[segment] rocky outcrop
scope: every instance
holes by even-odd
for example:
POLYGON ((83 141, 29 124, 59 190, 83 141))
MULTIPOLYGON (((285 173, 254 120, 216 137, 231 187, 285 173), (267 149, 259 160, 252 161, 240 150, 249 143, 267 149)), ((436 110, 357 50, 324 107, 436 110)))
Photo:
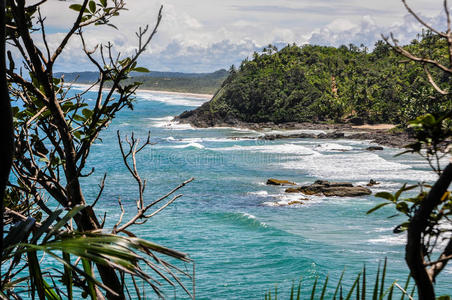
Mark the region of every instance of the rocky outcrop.
POLYGON ((271 178, 269 179, 268 179, 266 184, 269 185, 287 186, 296 186, 296 183, 285 180, 282 180, 271 178))
POLYGON ((307 195, 322 195, 326 196, 349 197, 362 196, 369 195, 372 193, 370 189, 360 186, 353 186, 353 184, 348 182, 331 182, 322 180, 314 181, 314 184, 301 186, 296 188, 290 188, 286 189, 286 193, 301 193, 307 195))
POLYGON ((384 148, 380 146, 369 146, 371 147, 367 147, 366 150, 369 151, 379 151, 384 150, 384 148))
POLYGON ((380 184, 380 183, 372 179, 370 179, 369 183, 366 185, 370 187, 376 185, 380 184))

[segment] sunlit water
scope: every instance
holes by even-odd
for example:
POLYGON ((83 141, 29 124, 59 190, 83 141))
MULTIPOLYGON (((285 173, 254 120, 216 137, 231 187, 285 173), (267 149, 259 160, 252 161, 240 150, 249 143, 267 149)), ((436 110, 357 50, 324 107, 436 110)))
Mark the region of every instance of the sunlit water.
MULTIPOLYGON (((415 156, 394 157, 400 150, 387 148, 379 153, 364 150, 369 144, 363 141, 301 139, 269 141, 247 139, 262 133, 228 128, 198 129, 170 122, 173 116, 202 104, 206 99, 159 93, 139 92, 134 111, 122 111, 93 147, 88 168, 96 167, 95 174, 83 181, 86 198, 92 202, 97 193, 99 181, 104 173, 108 174, 105 192, 96 207, 99 215, 106 211, 110 227, 119 216, 117 200, 120 196, 129 216, 134 213, 137 187, 122 162, 116 137, 117 129, 124 135, 133 132, 144 139, 150 130, 154 144, 138 155, 138 168, 143 179, 147 179, 146 201, 152 201, 192 176, 197 180, 180 190, 185 195, 144 225, 132 229, 139 236, 190 254, 196 265, 196 293, 198 299, 262 299, 265 291, 277 285, 282 294, 287 293, 293 281, 303 277, 304 292, 308 290, 317 275, 322 280, 328 273, 333 286, 345 268, 345 284, 349 286, 365 263, 369 277, 374 279, 378 263, 388 256, 389 280, 405 280, 408 272, 403 259, 405 236, 392 234, 392 228, 404 218, 386 218, 394 213, 393 208, 386 208, 367 216, 366 211, 382 201, 373 196, 351 198, 313 197, 303 205, 289 206, 280 205, 299 199, 302 195, 284 194, 284 188, 264 185, 269 177, 291 180, 301 184, 321 179, 336 181, 350 181, 356 184, 366 184, 371 178, 382 183, 372 188, 373 192, 394 191, 405 182, 432 181, 436 178, 423 161, 415 156)), ((442 293, 452 293, 452 270, 449 266, 441 275, 438 289, 442 293)), ((177 298, 185 298, 184 292, 178 289, 177 298)), ((187 270, 191 271, 191 265, 187 265, 187 270)))

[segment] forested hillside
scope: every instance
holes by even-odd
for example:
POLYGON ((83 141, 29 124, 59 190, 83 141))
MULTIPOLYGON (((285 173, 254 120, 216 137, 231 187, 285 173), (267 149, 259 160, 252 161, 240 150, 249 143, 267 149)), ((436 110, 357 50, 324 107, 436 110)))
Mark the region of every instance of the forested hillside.
MULTIPOLYGON (((306 45, 300 47, 296 45, 289 45, 279 51, 274 47, 270 46, 261 53, 254 53, 252 59, 245 59, 238 68, 231 67, 228 77, 211 101, 194 111, 183 113, 179 118, 198 126, 211 126, 239 122, 272 122, 276 123, 297 122, 403 123, 423 113, 442 111, 451 104, 450 97, 442 96, 434 92, 421 65, 410 62, 398 55, 383 41, 379 41, 370 53, 367 48, 350 45, 337 48, 333 47, 306 45)), ((448 57, 430 49, 446 49, 439 46, 440 41, 430 34, 425 34, 421 40, 415 40, 405 47, 412 52, 422 56, 430 53, 435 57, 448 57)), ((450 86, 445 75, 438 84, 443 87, 450 86)))

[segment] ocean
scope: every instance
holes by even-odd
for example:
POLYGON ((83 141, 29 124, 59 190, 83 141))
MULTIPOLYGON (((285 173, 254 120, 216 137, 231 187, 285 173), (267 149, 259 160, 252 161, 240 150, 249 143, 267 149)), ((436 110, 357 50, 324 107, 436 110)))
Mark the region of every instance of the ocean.
MULTIPOLYGON (((120 213, 117 202, 120 196, 128 216, 133 215, 138 188, 122 161, 116 136, 117 129, 124 136, 133 133, 144 141, 149 130, 153 144, 138 154, 137 163, 141 177, 147 180, 145 198, 148 204, 193 176, 196 180, 178 191, 184 195, 148 222, 130 229, 138 236, 188 254, 195 262, 197 299, 263 299, 265 292, 277 286, 281 300, 288 295, 291 285, 303 278, 302 292, 310 296, 310 288, 317 276, 321 282, 328 275, 333 287, 345 268, 344 285, 349 288, 365 264, 369 283, 376 275, 378 264, 388 257, 387 283, 396 280, 404 282, 408 273, 404 260, 405 234, 392 234, 392 229, 403 221, 403 217, 388 218, 396 211, 388 206, 368 216, 365 212, 384 200, 370 196, 347 198, 311 196, 300 205, 287 205, 291 201, 303 198, 302 194, 286 194, 283 187, 265 185, 268 178, 286 179, 301 184, 310 184, 316 180, 347 181, 364 186, 371 178, 381 183, 371 188, 374 194, 380 191, 396 191, 403 183, 432 182, 437 178, 422 159, 414 155, 394 156, 402 150, 385 147, 384 151, 370 152, 364 149, 370 145, 368 141, 346 140, 286 139, 270 141, 252 139, 264 133, 245 129, 223 128, 198 129, 171 121, 174 116, 200 105, 207 100, 193 96, 142 91, 137 94, 134 110, 122 110, 101 135, 101 139, 93 145, 87 169, 95 168, 95 173, 82 181, 87 204, 95 200, 102 175, 107 172, 105 191, 96 207, 98 215, 107 214, 107 226, 113 226, 120 213)), ((440 294, 452 294, 452 267, 448 266, 440 275, 437 288, 440 294)), ((187 297, 179 287, 175 292, 179 300, 187 297)), ((168 287, 167 292, 170 299, 174 294, 174 290, 168 287)), ((191 272, 193 266, 188 264, 182 267, 191 272)), ((94 98, 94 93, 87 93, 86 98, 94 98)))

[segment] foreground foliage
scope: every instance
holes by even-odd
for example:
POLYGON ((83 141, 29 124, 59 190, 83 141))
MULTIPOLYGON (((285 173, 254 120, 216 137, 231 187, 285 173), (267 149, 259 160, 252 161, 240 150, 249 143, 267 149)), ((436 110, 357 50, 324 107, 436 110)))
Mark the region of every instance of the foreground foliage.
MULTIPOLYGON (((285 292, 285 294, 289 294, 288 297, 281 297, 276 286, 274 291, 269 290, 265 295, 265 300, 280 299, 298 300, 302 299, 319 300, 327 299, 340 300, 346 300, 353 299, 364 300, 368 299, 377 300, 390 300, 394 299, 407 300, 413 299, 415 291, 415 286, 410 283, 410 275, 402 286, 396 282, 392 282, 389 286, 386 281, 387 267, 387 261, 386 259, 382 269, 379 265, 374 281, 370 280, 366 274, 366 267, 363 268, 362 272, 357 275, 351 287, 344 286, 343 281, 344 273, 343 271, 336 285, 331 286, 329 276, 326 277, 322 285, 319 281, 317 276, 311 290, 309 297, 303 297, 302 290, 302 278, 296 286, 294 282, 289 293, 285 292)), ((446 297, 441 299, 446 300, 451 298, 446 297)))
POLYGON ((118 203, 119 220, 108 220, 105 213, 101 219, 96 212, 96 204, 102 199, 107 173, 100 182, 97 197, 86 197, 81 182, 83 178, 92 175, 96 170, 85 170, 92 144, 99 139, 99 135, 123 108, 133 108, 134 94, 140 83, 125 81, 132 72, 147 72, 146 68, 138 66, 138 59, 150 44, 162 19, 162 7, 158 13, 154 27, 145 26, 137 31, 137 49, 128 57, 116 52, 112 44, 90 46, 85 44, 85 28, 94 25, 112 25, 111 20, 126 8, 123 0, 84 0, 69 6, 75 13, 74 23, 54 49, 46 42, 45 17, 41 15, 41 5, 52 5, 45 0, 31 4, 23 0, 7 0, 6 5, 6 41, 15 53, 8 52, 7 82, 11 101, 14 126, 14 154, 12 171, 4 199, 6 207, 2 214, 6 235, 2 235, 0 291, 10 298, 19 299, 25 297, 44 299, 78 299, 89 295, 93 299, 145 298, 145 291, 153 290, 158 297, 165 297, 164 292, 172 288, 181 288, 190 298, 194 298, 194 288, 190 291, 194 278, 175 264, 192 263, 187 255, 138 238, 133 232, 136 225, 143 224, 181 196, 174 194, 193 179, 189 179, 164 195, 150 202, 145 200, 146 180, 139 175, 136 155, 150 144, 150 135, 142 142, 133 135, 124 137, 118 132, 118 144, 125 167, 136 182, 137 187, 135 207, 124 207, 120 199, 109 199, 118 203), (72 83, 53 75, 53 68, 70 40, 78 38, 84 54, 98 71, 98 78, 89 89, 78 93, 71 90, 72 83), (88 90, 96 92, 94 101, 84 98, 88 90))

